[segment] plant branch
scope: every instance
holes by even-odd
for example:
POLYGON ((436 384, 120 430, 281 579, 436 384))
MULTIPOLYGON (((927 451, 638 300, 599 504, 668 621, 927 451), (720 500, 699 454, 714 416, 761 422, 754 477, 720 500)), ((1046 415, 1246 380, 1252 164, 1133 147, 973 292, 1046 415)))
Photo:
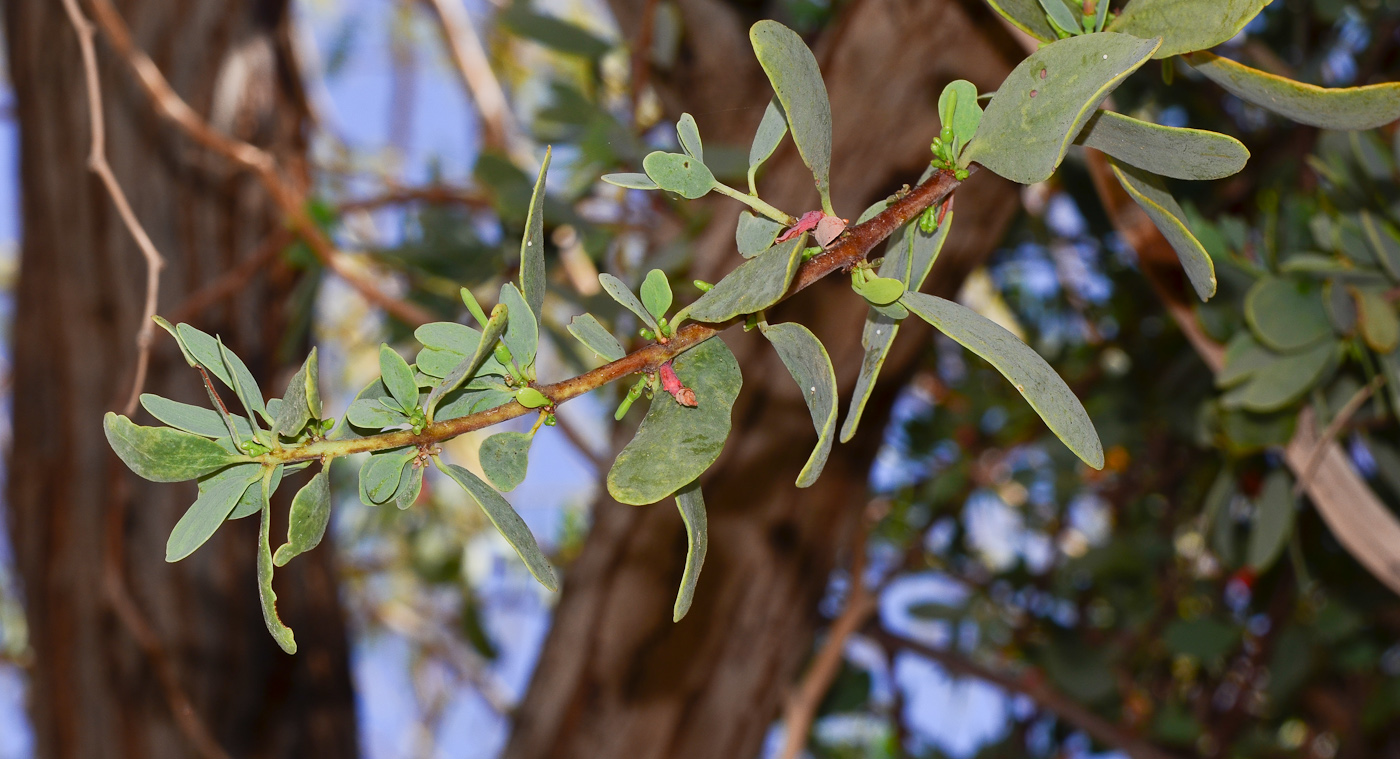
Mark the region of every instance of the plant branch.
MULTIPOLYGON (((923 211, 947 198, 960 184, 951 172, 939 171, 927 181, 896 200, 883 212, 863 224, 850 228, 828 251, 801 265, 785 296, 785 300, 833 272, 846 269, 865 259, 869 252, 903 225, 917 218, 923 211)), ((409 429, 346 440, 325 440, 265 454, 255 459, 265 464, 283 464, 407 446, 428 446, 536 411, 512 402, 455 419, 433 422, 416 434, 409 429)), ((657 371, 662 364, 696 345, 717 335, 727 328, 744 322, 741 315, 720 325, 693 323, 680 329, 664 344, 652 343, 620 359, 568 380, 536 387, 556 406, 624 377, 640 373, 657 371)))
POLYGON ((520 133, 500 82, 492 70, 486 51, 461 0, 424 0, 435 12, 451 57, 476 104, 483 126, 483 142, 487 148, 507 153, 518 159, 529 161, 529 152, 520 133))
POLYGON ((720 182, 716 181, 713 187, 715 191, 741 202, 763 215, 786 226, 794 226, 798 220, 790 215, 763 201, 756 196, 743 193, 720 182))
POLYGON ((881 628, 871 632, 873 637, 889 646, 902 648, 936 662, 953 675, 976 678, 1011 692, 1023 694, 1033 700, 1039 707, 1055 714, 1061 719, 1100 742, 1135 759, 1177 759, 1175 755, 1157 747, 1097 714, 1058 690, 1035 670, 1028 670, 1018 675, 995 671, 952 650, 939 649, 881 628))
POLYGON ((210 125, 175 92, 153 61, 134 44, 128 28, 110 0, 90 0, 99 27, 107 40, 133 71, 140 86, 151 100, 157 113, 197 143, 255 174, 301 238, 324 265, 347 282, 369 302, 411 326, 432 321, 433 315, 421 307, 387 294, 354 266, 347 255, 338 249, 310 214, 305 194, 282 176, 273 155, 249 143, 232 138, 210 125))
POLYGON ((95 51, 93 25, 84 15, 75 0, 63 0, 65 10, 78 39, 82 58, 90 120, 91 141, 88 162, 89 169, 99 177, 114 204, 123 223, 136 242, 146 262, 147 278, 143 314, 136 340, 138 354, 131 391, 123 412, 129 416, 134 413, 148 372, 151 347, 154 339, 155 324, 152 320, 157 308, 160 273, 166 263, 137 218, 107 161, 105 153, 105 119, 95 51))

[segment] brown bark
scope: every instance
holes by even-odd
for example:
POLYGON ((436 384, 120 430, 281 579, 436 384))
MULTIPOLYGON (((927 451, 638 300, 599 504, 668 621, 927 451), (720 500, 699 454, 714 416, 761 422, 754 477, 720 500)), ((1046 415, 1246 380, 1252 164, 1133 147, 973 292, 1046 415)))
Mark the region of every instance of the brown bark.
MULTIPOLYGON (((30 698, 40 757, 181 757, 201 754, 171 710, 170 684, 189 698, 195 717, 227 755, 257 757, 354 756, 356 735, 346 642, 329 545, 299 559, 276 575, 284 617, 296 630, 304 653, 294 658, 282 655, 263 627, 255 585, 256 518, 230 524, 192 556, 173 566, 163 562, 165 537, 196 494, 193 484, 157 485, 136 479, 111 454, 101 430, 102 414, 123 402, 131 379, 144 290, 144 261, 97 180, 87 171, 88 115, 76 37, 59 2, 10 2, 4 10, 19 125, 23 238, 15 331, 15 443, 10 464, 10 518, 35 655, 30 698), (154 634, 155 656, 114 613, 103 557, 122 569, 123 585, 154 634), (173 683, 161 684, 162 662, 176 673, 173 683)), ((170 312, 188 295, 253 254, 281 221, 257 182, 181 138, 155 116, 125 67, 99 46, 110 161, 136 212, 169 263, 162 278, 161 311, 170 312)), ((268 148, 294 167, 304 153, 302 102, 286 54, 286 3, 275 0, 199 4, 128 0, 120 6, 136 37, 185 98, 224 129, 268 148)), ((289 323, 285 305, 296 278, 283 266, 271 266, 231 296, 190 317, 231 344, 267 387, 280 389, 288 370, 275 356, 289 323)), ((146 390, 189 402, 208 403, 170 340, 157 340, 146 390)))
MULTIPOLYGON (((819 484, 806 491, 792 485, 815 439, 799 392, 772 351, 757 335, 726 335, 747 380, 734 412, 734 430, 724 454, 703 480, 709 512, 709 551, 692 609, 680 624, 671 624, 671 607, 685 557, 683 525, 670 501, 641 509, 600 499, 585 549, 569 571, 555 620, 505 754, 510 759, 609 757, 688 759, 755 756, 821 624, 816 605, 866 497, 866 477, 895 393, 922 357, 930 332, 910 321, 897 342, 856 440, 835 448, 819 484)), ((838 212, 852 218, 871 202, 916 179, 930 157, 929 144, 937 129, 936 98, 948 80, 967 77, 985 91, 996 88, 1017 59, 1017 52, 980 5, 947 0, 865 0, 854 2, 814 46, 828 82, 834 113, 833 196, 838 212)), ((720 0, 682 1, 686 36, 677 70, 652 72, 671 111, 695 113, 706 139, 745 145, 771 92, 748 47, 747 28, 755 18, 720 0)), ((1017 203, 1012 187, 983 171, 958 193, 956 229, 928 289, 948 296, 996 244, 1017 203)), ((843 397, 848 399, 860 361, 859 335, 866 308, 837 275, 770 313, 770 320, 799 320, 823 339, 833 357, 843 397)), ((811 177, 788 143, 761 183, 765 197, 791 213, 817 206, 811 177)), ((711 281, 738 263, 732 239, 737 207, 716 203, 714 220, 697 248, 696 275, 711 281)), ((646 0, 612 1, 629 38, 646 0)))

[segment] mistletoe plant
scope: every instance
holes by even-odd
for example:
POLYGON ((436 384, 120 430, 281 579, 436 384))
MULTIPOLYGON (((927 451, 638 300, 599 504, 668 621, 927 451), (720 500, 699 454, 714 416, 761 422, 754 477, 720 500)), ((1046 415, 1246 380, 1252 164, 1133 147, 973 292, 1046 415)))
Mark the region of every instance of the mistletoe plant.
POLYGON ((1162 179, 1212 180, 1239 172, 1249 155, 1240 142, 1219 133, 1163 126, 1098 109, 1115 87, 1151 59, 1182 55, 1190 66, 1238 97, 1301 122, 1338 129, 1370 128, 1400 117, 1400 84, 1330 91, 1287 81, 1202 51, 1232 38, 1268 0, 1132 0, 1115 18, 1103 0, 1073 6, 1061 0, 988 0, 1009 21, 1046 43, 1014 70, 983 110, 971 82, 952 82, 939 98, 940 123, 929 167, 917 184, 866 209, 849 228, 830 200, 831 107, 816 60, 797 34, 770 20, 753 25, 750 41, 775 91, 750 150, 747 192, 726 186, 707 168, 698 125, 688 113, 677 124, 680 153, 654 152, 643 159, 643 173, 606 175, 610 184, 697 199, 715 191, 746 204, 735 237, 743 262, 716 284, 696 282, 700 296, 672 313, 675 297, 664 273, 647 273, 638 295, 613 275, 600 275, 602 288, 640 319, 649 344, 631 353, 592 315, 575 316, 568 331, 608 364, 552 385, 537 381, 536 357, 546 276, 542 211, 548 152, 536 180, 520 251, 520 283, 505 283, 489 315, 465 287, 461 295, 477 326, 432 322, 416 329, 422 347, 411 364, 386 345, 380 349, 380 377, 360 392, 339 424, 322 414, 314 350, 281 396, 267 402, 243 363, 216 338, 185 324, 165 326, 204 381, 213 408, 196 407, 149 395, 142 398, 145 409, 166 427, 144 427, 113 413, 104 422, 110 445, 135 473, 158 482, 199 481, 199 496, 170 534, 166 559, 175 562, 195 551, 227 520, 260 513, 259 581, 266 624, 284 650, 296 650, 292 632, 277 618, 272 570, 319 543, 330 517, 329 467, 354 453, 370 453, 358 477, 363 502, 407 508, 418 498, 426 468, 433 465, 469 492, 544 587, 556 589, 556 575, 525 524, 501 494, 523 481, 534 434, 552 423, 556 406, 611 382, 636 377, 617 411, 619 420, 643 394, 651 400, 644 419, 607 474, 608 492, 620 503, 644 505, 674 496, 687 528, 690 547, 673 617, 680 620, 690 605, 706 549, 706 515, 698 480, 722 452, 742 378, 735 357, 715 335, 732 324, 758 330, 770 341, 808 403, 819 441, 796 481, 803 488, 817 481, 837 433, 837 383, 831 360, 819 340, 802 324, 768 322, 767 309, 828 274, 843 270, 870 310, 864 326, 865 355, 840 438, 851 439, 901 321, 914 314, 984 359, 1009 379, 1056 435, 1086 464, 1103 467, 1102 445, 1080 401, 1040 356, 999 325, 956 303, 919 292, 954 224, 953 192, 978 166, 1023 184, 1050 178, 1074 142, 1108 153, 1117 177, 1170 240, 1202 300, 1216 291, 1214 266, 1162 179), (788 134, 815 180, 822 208, 794 216, 759 198, 756 174, 788 134), (484 479, 440 458, 440 442, 529 413, 538 419, 530 433, 498 432, 480 446, 484 479), (287 542, 272 553, 269 497, 287 473, 320 461, 320 471, 292 499, 287 542), (216 379, 238 398, 240 410, 230 410, 215 388, 216 379), (883 257, 866 260, 887 239, 883 257))

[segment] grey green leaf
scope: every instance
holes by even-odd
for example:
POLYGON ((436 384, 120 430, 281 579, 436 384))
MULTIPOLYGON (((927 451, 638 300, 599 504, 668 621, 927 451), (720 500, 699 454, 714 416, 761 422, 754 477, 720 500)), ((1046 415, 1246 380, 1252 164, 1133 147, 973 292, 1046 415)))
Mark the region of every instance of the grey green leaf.
POLYGON ((1400 83, 1388 83, 1349 88, 1323 88, 1270 74, 1206 52, 1198 52, 1185 57, 1190 65, 1227 91, 1245 101, 1274 112, 1300 124, 1336 130, 1367 130, 1388 124, 1400 117, 1400 83))
POLYGON ((601 358, 609 362, 618 360, 626 355, 624 347, 592 314, 582 314, 573 318, 566 329, 582 344, 601 358))
POLYGON ((270 502, 267 489, 263 487, 257 570, 261 607, 266 627, 283 651, 289 654, 295 654, 297 649, 293 631, 282 622, 276 610, 277 597, 272 585, 274 567, 270 545, 270 502))
POLYGON ((777 100, 771 100, 768 105, 752 142, 748 160, 749 166, 748 173, 751 185, 754 180, 758 169, 775 151, 788 131, 787 121, 777 100))
POLYGON ((661 189, 659 185, 644 173, 612 173, 601 176, 603 182, 627 189, 646 190, 648 191, 661 189))
POLYGON ((127 417, 108 412, 104 418, 104 431, 110 446, 122 461, 137 475, 154 482, 177 482, 194 479, 231 464, 247 460, 245 456, 232 453, 208 438, 166 427, 145 427, 134 424, 127 417))
POLYGON ((760 64, 765 71, 786 115, 793 139, 804 162, 813 173, 824 212, 835 215, 831 202, 829 180, 831 155, 832 119, 829 97, 816 59, 797 33, 775 21, 763 20, 753 25, 750 30, 750 39, 760 64))
POLYGON ((500 533, 515 550, 531 573, 549 591, 557 591, 557 581, 554 570, 545 557, 525 522, 508 502, 499 493, 469 471, 459 466, 438 461, 438 467, 467 491, 483 510, 500 533))
POLYGON ((659 151, 648 154, 643 160, 643 167, 649 177, 663 190, 675 193, 686 199, 697 199, 707 194, 715 186, 715 178, 709 169, 697 159, 687 155, 659 151))
POLYGON ((677 134, 679 142, 683 150, 697 161, 704 164, 703 146, 695 119, 690 113, 683 113, 677 124, 677 134))
POLYGON ((1157 175, 1187 180, 1214 180, 1234 175, 1244 168, 1250 156, 1249 151, 1238 140, 1216 132, 1164 126, 1101 110, 1091 118, 1077 139, 1077 143, 1099 150, 1121 162, 1157 175))
POLYGON ((532 314, 538 320, 541 314, 545 293, 544 229, 543 225, 546 177, 553 149, 548 146, 532 193, 527 215, 525 230, 520 249, 520 272, 521 290, 532 314))
POLYGON ((760 325, 764 335, 774 347, 783 363, 797 384, 810 412, 818 437, 818 443, 799 475, 796 483, 799 488, 805 488, 815 483, 825 465, 835 436, 837 411, 837 392, 836 378, 829 354, 818 338, 804 326, 794 323, 783 323, 769 326, 760 325))
POLYGON ((647 275, 640 288, 640 296, 645 309, 656 319, 661 319, 669 309, 672 303, 673 296, 667 276, 660 269, 652 269, 647 275))
POLYGON ((804 233, 774 246, 737 267, 691 305, 689 313, 692 319, 703 322, 721 323, 741 314, 755 313, 771 306, 780 300, 785 293, 801 262, 801 254, 806 238, 804 233))
POLYGON ((608 273, 599 273, 599 281, 605 291, 617 302, 635 314, 654 331, 657 329, 657 323, 642 303, 620 279, 608 273))
MULTIPOLYGON (((1164 42, 1153 57, 1160 59, 1215 47, 1235 37, 1271 0, 1131 0, 1107 27, 1108 31, 1119 32, 1146 39, 1162 37, 1164 42)), ((1101 5, 1108 5, 1107 0, 1101 0, 1101 5)))
POLYGON ((205 482, 196 500, 187 510, 174 527, 167 541, 165 560, 172 563, 177 562, 190 555, 210 538, 225 521, 250 485, 262 477, 262 467, 254 462, 230 467, 205 482))
POLYGON ((1110 158, 1110 167, 1122 186, 1144 211, 1176 252, 1186 274, 1200 299, 1205 302, 1215 294, 1217 286, 1214 264, 1208 253, 1192 232, 1186 221, 1185 213, 1159 177, 1132 166, 1125 166, 1110 158))
POLYGON ((1246 554, 1249 566, 1257 572, 1262 572, 1270 568, 1282 553, 1293 530, 1295 514, 1295 500, 1292 490, 1292 480, 1285 470, 1275 470, 1266 477, 1256 502, 1252 528, 1249 537, 1246 554))
POLYGON ((748 210, 740 211, 736 233, 736 245, 741 255, 746 258, 751 258, 771 248, 783 229, 783 224, 767 218, 755 215, 748 210))
POLYGON ((673 622, 679 622, 687 613, 692 603, 695 590, 707 551, 708 535, 707 516, 703 496, 697 479, 682 487, 675 495, 677 505, 687 532, 687 554, 681 583, 673 609, 673 622))
POLYGON ((478 454, 481 467, 488 481, 497 489, 508 493, 524 481, 528 467, 528 458, 534 435, 517 432, 501 432, 488 437, 481 443, 478 454))
POLYGON ((1332 329, 1323 305, 1318 287, 1310 282, 1288 278, 1265 277, 1252 286, 1246 295, 1244 306, 1245 318, 1255 336, 1265 345, 1278 352, 1291 352, 1310 346, 1331 336, 1332 329))
MULTIPOLYGON (((223 416, 217 411, 182 403, 148 393, 140 395, 140 403, 153 417, 171 427, 205 437, 214 438, 229 437, 229 430, 223 416)), ((230 416, 235 428, 244 439, 251 438, 253 431, 244 417, 230 416)))
POLYGON ((379 354, 379 363, 381 374, 381 380, 392 398, 403 412, 411 413, 417 408, 419 395, 416 381, 413 372, 401 356, 386 344, 382 343, 379 354))
POLYGON ((324 468, 296 493, 289 510, 287 543, 278 548, 273 558, 274 565, 280 567, 296 556, 314 549, 321 541, 329 522, 331 511, 331 499, 328 468, 324 468))

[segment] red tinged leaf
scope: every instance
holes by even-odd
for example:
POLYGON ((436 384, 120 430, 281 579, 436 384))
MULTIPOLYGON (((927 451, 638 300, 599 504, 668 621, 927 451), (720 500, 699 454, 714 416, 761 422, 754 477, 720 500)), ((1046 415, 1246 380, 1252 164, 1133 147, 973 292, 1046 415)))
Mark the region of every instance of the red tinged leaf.
POLYGON ((674 397, 678 404, 689 407, 696 407, 698 403, 695 391, 683 385, 673 369, 671 362, 667 362, 659 367, 659 376, 663 390, 674 397))
POLYGON ((827 248, 843 233, 849 221, 833 216, 824 216, 817 224, 814 236, 816 241, 823 249, 827 248))
POLYGON ((777 238, 776 242, 781 243, 791 239, 805 232, 815 230, 825 215, 820 211, 811 211, 804 214, 799 219, 797 223, 785 231, 777 238))

